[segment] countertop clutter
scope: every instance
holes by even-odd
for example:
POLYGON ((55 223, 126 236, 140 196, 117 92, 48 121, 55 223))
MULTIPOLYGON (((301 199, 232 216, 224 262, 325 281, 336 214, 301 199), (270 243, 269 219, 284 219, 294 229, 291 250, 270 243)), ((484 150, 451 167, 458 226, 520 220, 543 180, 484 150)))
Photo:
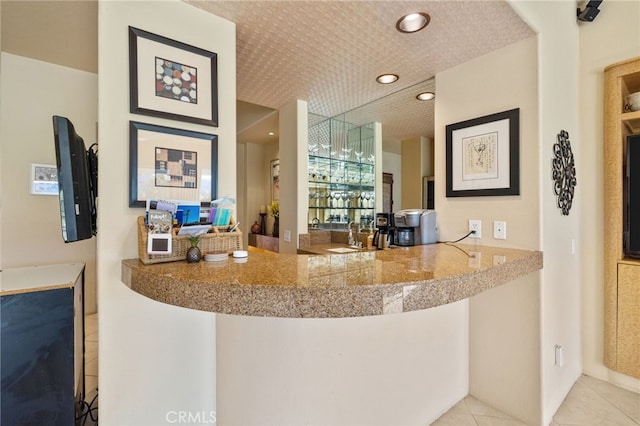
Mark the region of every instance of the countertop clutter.
POLYGON ((191 264, 184 262, 145 265, 136 258, 122 261, 122 281, 136 292, 157 301, 177 306, 212 312, 240 315, 297 318, 336 318, 391 314, 431 308, 467 298, 540 269, 544 266, 542 252, 469 245, 432 244, 386 250, 363 250, 345 254, 303 255, 266 253, 249 250, 248 257, 239 262, 233 258, 220 262, 202 262, 191 264))

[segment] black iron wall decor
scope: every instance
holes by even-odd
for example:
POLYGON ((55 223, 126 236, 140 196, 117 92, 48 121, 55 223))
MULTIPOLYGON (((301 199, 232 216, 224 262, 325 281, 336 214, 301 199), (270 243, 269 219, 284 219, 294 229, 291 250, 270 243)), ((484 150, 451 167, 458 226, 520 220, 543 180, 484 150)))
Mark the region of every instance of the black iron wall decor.
POLYGON ((554 183, 554 192, 557 196, 557 205, 562 211, 562 215, 568 215, 571 208, 574 195, 574 189, 577 183, 574 156, 572 151, 568 131, 562 130, 557 136, 557 142, 553 145, 554 157, 552 161, 552 176, 554 183))

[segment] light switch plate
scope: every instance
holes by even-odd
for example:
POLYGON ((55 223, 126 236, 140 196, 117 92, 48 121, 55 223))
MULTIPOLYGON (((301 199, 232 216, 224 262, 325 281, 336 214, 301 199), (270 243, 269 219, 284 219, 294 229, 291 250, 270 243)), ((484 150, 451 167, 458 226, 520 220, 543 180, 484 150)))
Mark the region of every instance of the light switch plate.
POLYGON ((504 221, 494 221, 493 226, 494 224, 494 231, 493 238, 496 239, 501 239, 505 240, 506 238, 506 222, 504 221))
POLYGON ((291 231, 289 230, 285 230, 283 236, 284 241, 287 242, 291 242, 291 231))

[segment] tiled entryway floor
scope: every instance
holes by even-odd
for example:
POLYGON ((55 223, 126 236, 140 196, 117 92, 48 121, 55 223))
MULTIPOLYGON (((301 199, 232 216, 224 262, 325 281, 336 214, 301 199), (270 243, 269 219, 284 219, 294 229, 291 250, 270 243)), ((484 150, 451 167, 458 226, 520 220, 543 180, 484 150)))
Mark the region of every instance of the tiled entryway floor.
POLYGON ((86 315, 85 318, 85 388, 87 396, 86 401, 90 402, 97 393, 98 381, 98 320, 97 313, 86 315))
MULTIPOLYGON (((640 394, 617 387, 611 384, 582 374, 577 381, 554 416, 551 426, 640 426, 640 394)), ((524 426, 524 423, 469 395, 457 404, 431 425, 435 426, 524 426)), ((98 392, 98 318, 96 313, 85 316, 85 370, 86 402, 90 403, 98 392)), ((98 405, 96 399, 94 406, 98 405)))
MULTIPOLYGON (((584 375, 578 379, 554 416, 551 426, 640 426, 640 394, 635 393, 615 386, 611 384, 588 376, 584 375)), ((467 396, 431 425, 436 426, 524 426, 524 423, 471 396, 467 396)))
POLYGON ((98 411, 98 355, 98 314, 94 313, 85 316, 85 394, 86 392, 85 402, 91 405, 91 415, 86 416, 86 421, 84 418, 81 424, 86 426, 93 425, 97 425, 98 411))

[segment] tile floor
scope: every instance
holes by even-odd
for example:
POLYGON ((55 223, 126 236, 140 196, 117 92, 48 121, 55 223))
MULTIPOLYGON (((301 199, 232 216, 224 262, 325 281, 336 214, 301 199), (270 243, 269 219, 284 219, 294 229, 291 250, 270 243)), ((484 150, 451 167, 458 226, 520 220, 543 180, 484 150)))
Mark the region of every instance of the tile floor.
MULTIPOLYGON (((550 426, 640 426, 640 394, 629 391, 583 374, 577 381, 554 416, 550 426)), ((431 425, 435 426, 524 426, 524 423, 469 395, 457 404, 431 425)), ((85 316, 85 383, 88 403, 98 393, 98 322, 97 313, 85 316)))
MULTIPOLYGON (((97 313, 85 315, 85 391, 86 395, 85 402, 95 409, 98 405, 97 397, 98 391, 98 318, 97 313), (93 401, 95 396, 97 400, 93 401)), ((97 425, 97 421, 93 422, 91 417, 87 417, 82 426, 97 425)), ((93 418, 97 419, 97 413, 94 409, 93 414, 93 418)))
MULTIPOLYGON (((635 393, 615 386, 611 384, 588 376, 582 375, 576 382, 556 413, 550 426, 640 426, 640 394, 635 393)), ((457 404, 432 424, 432 426, 524 426, 524 423, 469 395, 457 404)))

